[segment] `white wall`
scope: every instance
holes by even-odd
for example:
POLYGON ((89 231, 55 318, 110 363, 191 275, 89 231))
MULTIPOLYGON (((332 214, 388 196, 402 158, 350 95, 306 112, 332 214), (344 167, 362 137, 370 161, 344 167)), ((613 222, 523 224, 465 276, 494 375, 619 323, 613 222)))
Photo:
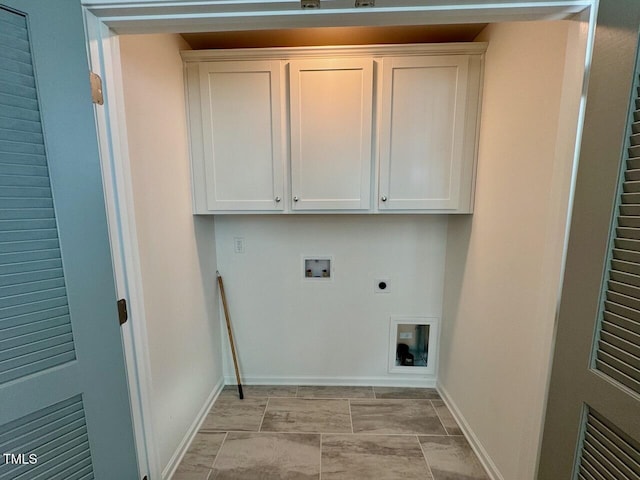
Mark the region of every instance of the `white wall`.
POLYGON ((473 216, 452 217, 449 222, 443 323, 440 361, 439 386, 467 427, 499 478, 510 480, 534 479, 543 418, 561 268, 576 128, 584 62, 581 25, 576 22, 490 24, 476 40, 488 42, 480 137, 475 212, 473 216))
MULTIPOLYGON (((423 216, 292 215, 288 216, 217 216, 215 230, 219 269, 224 278, 243 376, 248 383, 355 384, 365 385, 378 384, 435 385, 432 377, 429 383, 425 375, 388 374, 389 324, 391 315, 426 316, 441 316, 447 220, 446 216, 423 216), (303 280, 302 257, 306 255, 333 255, 335 263, 335 278, 331 281, 303 280), (390 278, 390 293, 382 294, 373 293, 376 278, 390 278), (245 253, 234 253, 234 237, 244 237, 245 253)), ((227 357, 225 373, 229 381, 234 382, 233 367, 227 357)))
POLYGON ((182 67, 179 50, 189 48, 178 35, 120 36, 126 117, 138 239, 142 275, 152 379, 152 402, 155 439, 162 470, 170 470, 190 429, 213 392, 222 380, 221 341, 215 273, 216 269, 213 218, 192 216, 190 178, 182 67))

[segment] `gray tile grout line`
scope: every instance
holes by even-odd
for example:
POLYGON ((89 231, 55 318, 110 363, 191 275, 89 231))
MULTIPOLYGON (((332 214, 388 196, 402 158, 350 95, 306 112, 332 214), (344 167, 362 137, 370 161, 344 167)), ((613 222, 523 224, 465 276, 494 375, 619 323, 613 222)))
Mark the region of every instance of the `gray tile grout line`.
POLYGON ((324 434, 320 433, 320 450, 319 472, 319 479, 317 480, 321 480, 322 478, 322 453, 323 439, 323 435, 324 434))
MULTIPOLYGON (((230 430, 227 432, 207 432, 210 433, 231 433, 254 434, 273 434, 296 435, 312 435, 319 436, 317 435, 327 434, 323 432, 295 431, 264 431, 242 430, 230 430)), ((328 432, 328 434, 337 435, 352 435, 349 433, 338 433, 328 432)))
MULTIPOLYGON (((364 397, 342 396, 344 397, 322 397, 288 396, 284 396, 272 395, 267 397, 270 398, 289 399, 312 400, 356 400, 360 401, 369 400, 394 401, 429 401, 433 400, 437 401, 441 401, 441 399, 419 398, 386 398, 364 397)), ((266 396, 254 396, 253 398, 267 398, 266 396)))
POLYGON ((351 433, 354 434, 353 421, 351 406, 351 399, 347 399, 349 408, 349 415, 351 427, 351 433))
POLYGON ((447 435, 448 436, 450 436, 450 434, 442 419, 438 413, 438 412, 432 400, 429 400, 431 405, 435 412, 437 417, 441 424, 447 435))
POLYGON ((428 471, 431 476, 431 480, 435 480, 435 478, 433 474, 433 472, 428 461, 423 447, 419 439, 419 435, 416 435, 416 441, 417 439, 419 445, 428 471))
POLYGON ((279 398, 288 398, 292 399, 292 398, 308 400, 375 400, 375 397, 354 397, 350 396, 334 397, 312 396, 298 396, 296 397, 276 397, 279 398))
POLYGON ((258 432, 260 432, 265 418, 269 403, 271 397, 267 397, 267 401, 265 405, 265 407, 261 420, 260 424, 258 428, 258 432))
POLYGON ((213 463, 210 469, 210 471, 209 475, 207 479, 211 476, 214 470, 216 462, 217 462, 218 458, 219 458, 225 443, 229 434, 229 432, 225 432, 225 435, 223 441, 220 446, 217 453, 213 463))
POLYGON ((256 395, 249 397, 245 396, 245 399, 262 399, 267 398, 290 399, 313 400, 348 400, 390 400, 396 401, 413 400, 431 400, 424 398, 404 398, 382 399, 378 399, 371 397, 350 397, 346 396, 342 397, 301 397, 289 396, 269 395, 261 396, 256 395))
MULTIPOLYGON (((316 435, 345 435, 376 436, 387 436, 408 437, 417 435, 427 437, 449 437, 450 435, 427 433, 376 433, 360 432, 356 434, 351 432, 330 432, 308 431, 280 431, 264 430, 258 431, 236 430, 229 430, 229 433, 258 433, 281 434, 293 434, 316 435)), ((209 433, 226 433, 224 432, 206 432, 209 433)), ((458 437, 463 437, 463 435, 451 435, 458 437)))

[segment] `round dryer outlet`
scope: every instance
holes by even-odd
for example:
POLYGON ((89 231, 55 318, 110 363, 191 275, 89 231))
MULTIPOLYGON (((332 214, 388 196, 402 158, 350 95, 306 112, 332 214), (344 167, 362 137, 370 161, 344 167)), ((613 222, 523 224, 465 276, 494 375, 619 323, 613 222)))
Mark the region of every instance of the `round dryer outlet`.
POLYGON ((374 281, 374 292, 377 293, 389 293, 391 289, 390 279, 386 278, 379 278, 374 281))

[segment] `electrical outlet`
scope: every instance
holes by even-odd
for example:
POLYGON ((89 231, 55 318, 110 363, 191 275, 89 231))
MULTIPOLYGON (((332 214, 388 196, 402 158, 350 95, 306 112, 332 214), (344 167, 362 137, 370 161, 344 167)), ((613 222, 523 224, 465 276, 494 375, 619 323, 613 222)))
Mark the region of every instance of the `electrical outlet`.
POLYGON ((245 253, 245 247, 244 238, 242 237, 234 237, 234 252, 240 254, 245 253))

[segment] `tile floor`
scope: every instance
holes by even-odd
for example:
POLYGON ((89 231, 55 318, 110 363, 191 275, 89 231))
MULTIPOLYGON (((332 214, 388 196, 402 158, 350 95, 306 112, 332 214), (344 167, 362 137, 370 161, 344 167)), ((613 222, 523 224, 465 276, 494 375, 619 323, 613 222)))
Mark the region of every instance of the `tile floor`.
POLYGON ((236 386, 228 386, 222 391, 174 475, 174 480, 488 480, 486 474, 446 406, 434 389, 380 387, 282 386, 244 386, 244 400, 238 400, 236 386))

